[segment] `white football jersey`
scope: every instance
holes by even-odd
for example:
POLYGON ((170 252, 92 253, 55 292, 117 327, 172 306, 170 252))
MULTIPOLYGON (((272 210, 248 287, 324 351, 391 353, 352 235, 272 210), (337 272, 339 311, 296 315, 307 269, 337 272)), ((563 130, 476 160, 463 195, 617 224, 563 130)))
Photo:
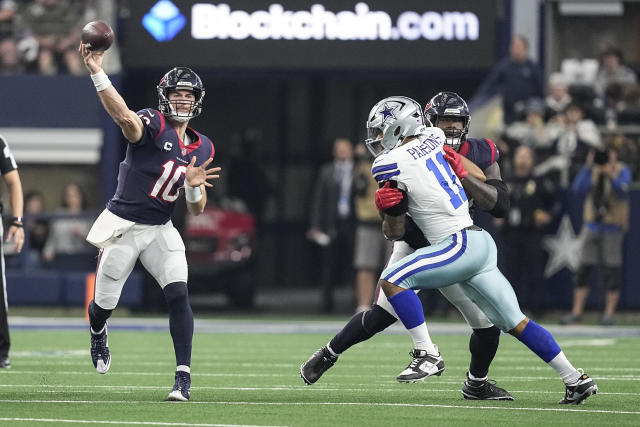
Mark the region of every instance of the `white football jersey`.
POLYGON ((443 147, 445 139, 444 133, 440 128, 431 127, 415 139, 378 156, 373 164, 372 173, 378 184, 391 179, 398 182, 398 187, 405 190, 409 196, 408 213, 431 244, 436 244, 448 236, 473 224, 466 195, 459 180, 444 157, 443 147))

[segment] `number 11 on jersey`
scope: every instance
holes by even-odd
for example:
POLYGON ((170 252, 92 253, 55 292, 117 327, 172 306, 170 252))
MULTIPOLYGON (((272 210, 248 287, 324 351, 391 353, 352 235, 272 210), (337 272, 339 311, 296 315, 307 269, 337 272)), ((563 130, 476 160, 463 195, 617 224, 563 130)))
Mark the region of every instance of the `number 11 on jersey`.
POLYGON ((449 200, 455 209, 459 208, 467 199, 466 193, 460 184, 459 184, 453 171, 441 152, 437 152, 436 157, 437 161, 444 169, 446 171, 448 176, 445 178, 432 158, 428 158, 426 161, 426 166, 436 177, 442 188, 446 191, 449 196, 449 200), (451 184, 456 187, 453 189, 451 184))

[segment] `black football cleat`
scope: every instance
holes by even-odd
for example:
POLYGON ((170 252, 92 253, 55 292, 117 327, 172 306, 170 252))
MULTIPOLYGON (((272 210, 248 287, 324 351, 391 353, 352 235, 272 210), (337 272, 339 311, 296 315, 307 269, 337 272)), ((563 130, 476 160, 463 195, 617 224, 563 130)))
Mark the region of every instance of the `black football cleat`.
POLYGON ((324 346, 319 349, 305 362, 300 366, 300 376, 307 385, 312 385, 329 369, 335 364, 339 357, 330 353, 326 346, 324 346))
POLYGON ((11 364, 10 361, 8 357, 2 357, 4 358, 0 358, 0 368, 4 368, 8 369, 11 368, 11 364))
POLYGON ((169 394, 166 400, 169 401, 188 401, 190 398, 190 386, 191 384, 190 373, 182 371, 176 371, 175 376, 175 380, 174 385, 172 390, 169 394))
POLYGON ((597 384, 580 369, 581 376, 576 384, 570 386, 566 385, 565 397, 557 403, 561 404, 572 404, 577 405, 583 402, 588 397, 597 393, 598 389, 597 384))
POLYGON ((93 364, 97 372, 101 374, 107 373, 110 367, 111 358, 108 346, 107 327, 106 324, 101 333, 95 335, 91 330, 91 356, 93 364))
POLYGON ((486 379, 479 381, 469 379, 468 372, 467 375, 467 379, 462 388, 462 393, 464 398, 470 400, 504 400, 513 401, 514 399, 510 393, 503 389, 495 385, 495 381, 486 379))

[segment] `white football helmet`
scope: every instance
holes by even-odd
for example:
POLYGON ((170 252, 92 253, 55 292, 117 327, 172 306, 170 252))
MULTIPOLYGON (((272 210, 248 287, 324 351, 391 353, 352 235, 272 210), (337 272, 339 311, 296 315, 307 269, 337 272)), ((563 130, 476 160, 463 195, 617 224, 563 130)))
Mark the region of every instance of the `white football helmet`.
POLYGON ((367 137, 365 144, 374 157, 399 145, 405 138, 423 133, 426 129, 425 121, 420 104, 414 100, 410 98, 402 96, 392 96, 379 101, 371 110, 366 123, 367 131, 367 137))

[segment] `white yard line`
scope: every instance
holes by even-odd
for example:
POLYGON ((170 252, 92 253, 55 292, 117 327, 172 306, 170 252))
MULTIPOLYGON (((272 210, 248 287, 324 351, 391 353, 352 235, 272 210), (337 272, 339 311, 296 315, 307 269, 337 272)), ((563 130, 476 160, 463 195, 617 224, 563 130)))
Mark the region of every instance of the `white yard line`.
MULTIPOLYGON (((20 370, 12 368, 1 373, 1 375, 22 375, 26 374, 49 375, 97 375, 93 370, 84 372, 72 371, 29 370, 20 370)), ((248 378, 261 377, 277 377, 281 378, 296 375, 289 372, 283 372, 279 374, 267 373, 229 373, 223 372, 221 373, 194 373, 194 375, 205 377, 236 377, 240 378, 244 377, 248 378)), ((152 372, 137 372, 133 371, 119 372, 110 371, 108 375, 113 376, 151 376, 164 377, 171 376, 173 372, 168 373, 152 372)), ((500 376, 499 380, 527 381, 550 380, 560 380, 555 376, 550 377, 520 376, 500 376)), ((621 375, 617 376, 596 376, 595 380, 636 381, 640 380, 640 376, 634 375, 621 375)), ((335 374, 335 378, 361 378, 361 375, 353 374, 335 374)))
POLYGON ((40 422, 47 423, 51 422, 60 423, 100 424, 132 425, 174 426, 201 427, 280 427, 278 426, 262 426, 238 424, 222 424, 200 423, 171 423, 167 422, 135 421, 131 421, 93 420, 58 419, 52 418, 9 418, 1 417, 0 421, 33 422, 40 422))
MULTIPOLYGON (((0 394, 5 393, 15 393, 16 388, 27 389, 32 388, 37 390, 33 393, 50 392, 60 392, 60 389, 72 389, 73 393, 86 393, 96 389, 101 390, 107 389, 114 393, 131 393, 135 390, 165 390, 167 386, 99 385, 44 385, 22 384, 0 384, 0 394), (41 390, 43 389, 54 389, 52 390, 41 390)), ((193 387, 191 391, 212 390, 243 391, 293 391, 316 392, 351 392, 358 393, 369 390, 368 388, 343 388, 321 387, 316 386, 310 387, 305 385, 297 386, 278 385, 280 386, 262 387, 236 387, 214 386, 203 386, 193 387)), ((418 393, 451 392, 460 393, 460 388, 439 389, 423 387, 410 387, 388 388, 375 388, 380 392, 389 392, 398 393, 405 392, 413 394, 418 393)), ((529 390, 510 390, 511 393, 552 394, 562 394, 562 390, 551 391, 529 390)), ((640 396, 640 392, 636 393, 632 392, 604 392, 598 391, 598 395, 640 396)), ((457 384, 460 382, 449 382, 449 384, 457 384)))
MULTIPOLYGON (((427 404, 395 403, 346 402, 260 402, 238 401, 217 401, 205 402, 191 401, 187 405, 234 405, 257 406, 354 406, 377 407, 420 408, 470 409, 474 410, 487 409, 514 411, 555 412, 598 413, 620 415, 636 415, 640 416, 640 411, 622 411, 590 409, 574 409, 566 407, 548 408, 515 407, 503 406, 481 406, 459 405, 427 404)), ((67 404, 143 404, 159 404, 166 405, 166 402, 133 401, 129 400, 115 401, 101 400, 103 401, 91 400, 20 400, 0 399, 1 403, 34 403, 67 404)), ((192 424, 196 426, 199 424, 192 424)))

